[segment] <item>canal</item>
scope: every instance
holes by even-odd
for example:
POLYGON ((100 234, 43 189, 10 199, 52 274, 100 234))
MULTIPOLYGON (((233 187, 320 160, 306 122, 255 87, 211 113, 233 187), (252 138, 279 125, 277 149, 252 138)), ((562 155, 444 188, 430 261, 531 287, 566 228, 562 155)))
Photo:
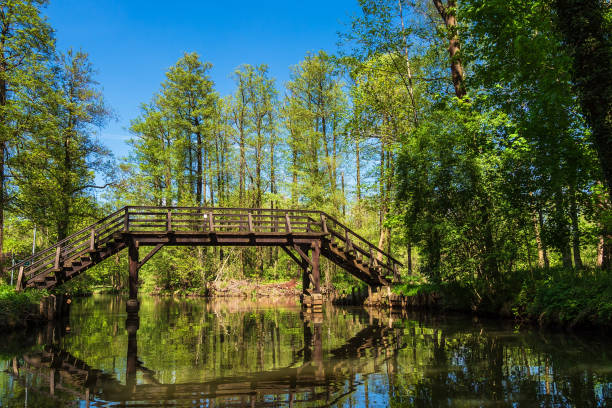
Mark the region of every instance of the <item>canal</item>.
POLYGON ((0 407, 108 406, 279 406, 404 407, 566 406, 579 407, 612 406, 612 343, 605 334, 551 332, 534 329, 517 329, 512 321, 476 320, 466 316, 423 314, 390 315, 387 311, 375 311, 326 305, 322 317, 303 316, 297 303, 291 300, 215 300, 142 297, 139 316, 127 315, 124 297, 102 295, 74 300, 69 321, 24 332, 2 333, 0 341, 0 407))

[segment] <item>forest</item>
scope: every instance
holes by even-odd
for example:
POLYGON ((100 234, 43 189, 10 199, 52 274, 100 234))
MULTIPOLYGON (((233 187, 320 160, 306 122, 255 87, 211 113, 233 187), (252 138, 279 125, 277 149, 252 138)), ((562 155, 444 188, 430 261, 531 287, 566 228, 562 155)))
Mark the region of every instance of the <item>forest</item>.
MULTIPOLYGON (((339 51, 313 50, 290 68, 290 81, 277 83, 264 61, 249 61, 233 70, 234 92, 221 96, 209 74, 213 64, 204 53, 186 52, 166 71, 164 80, 130 123, 130 155, 115 158, 98 134, 114 118, 86 50, 58 50, 54 30, 45 19, 46 0, 0 0, 0 258, 3 263, 1 280, 12 282, 10 266, 124 205, 142 205, 314 209, 329 213, 403 261, 402 286, 395 289, 411 295, 438 293, 447 307, 574 323, 583 320, 612 324, 612 36, 612 6, 605 0, 358 0, 361 13, 348 18, 338 37, 339 51)), ((210 283, 241 279, 276 281, 299 279, 298 267, 277 248, 165 248, 141 270, 142 288, 151 293, 205 294, 210 283)), ((68 284, 75 293, 99 288, 126 289, 127 259, 123 253, 68 284)), ((327 291, 342 291, 359 283, 331 264, 322 263, 322 278, 327 291)))

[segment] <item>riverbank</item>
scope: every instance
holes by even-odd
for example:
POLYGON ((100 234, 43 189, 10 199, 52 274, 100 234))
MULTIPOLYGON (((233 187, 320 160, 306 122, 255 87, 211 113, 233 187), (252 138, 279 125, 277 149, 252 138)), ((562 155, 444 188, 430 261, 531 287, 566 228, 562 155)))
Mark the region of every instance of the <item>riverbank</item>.
POLYGON ((40 312, 40 302, 47 294, 46 292, 37 290, 31 290, 20 292, 15 292, 14 288, 8 285, 0 285, 0 328, 21 328, 38 323, 44 320, 40 312))
POLYGON ((156 296, 175 296, 198 297, 224 298, 273 297, 298 297, 301 293, 301 285, 294 279, 287 281, 263 281, 247 279, 230 279, 232 280, 212 281, 207 284, 205 288, 196 290, 184 289, 170 290, 158 288, 153 289, 150 294, 156 296))
POLYGON ((453 282, 429 283, 414 281, 406 283, 395 288, 394 293, 405 298, 408 303, 414 306, 432 309, 457 311, 488 316, 498 316, 514 319, 519 322, 530 322, 540 326, 565 328, 600 327, 612 328, 612 273, 598 270, 574 270, 552 269, 547 271, 533 271, 518 273, 505 281, 498 289, 488 294, 486 288, 470 283, 453 282))
POLYGON ((16 292, 12 286, 6 285, 0 285, 0 328, 8 328, 12 329, 36 326, 62 317, 68 314, 70 301, 69 297, 61 295, 53 295, 44 290, 39 290, 33 289, 20 292, 16 292))

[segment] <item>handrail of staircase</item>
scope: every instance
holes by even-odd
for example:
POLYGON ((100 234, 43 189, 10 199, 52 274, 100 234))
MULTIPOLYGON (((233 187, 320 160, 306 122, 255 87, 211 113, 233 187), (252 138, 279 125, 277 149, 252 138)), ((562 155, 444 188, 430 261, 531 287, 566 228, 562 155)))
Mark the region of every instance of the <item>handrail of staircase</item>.
POLYGON ((9 268, 9 270, 15 270, 22 266, 23 266, 44 254, 50 252, 65 243, 68 242, 77 236, 91 230, 91 228, 95 226, 103 223, 109 219, 115 217, 121 213, 126 211, 130 206, 125 206, 103 218, 72 234, 68 236, 62 240, 34 254, 28 258, 17 263, 9 268))
POLYGON ((392 256, 383 250, 374 245, 369 241, 357 233, 352 230, 343 223, 325 213, 321 211, 319 212, 324 215, 327 219, 332 221, 339 225, 351 234, 367 245, 369 247, 371 247, 388 258, 401 267, 403 267, 403 264, 392 256))

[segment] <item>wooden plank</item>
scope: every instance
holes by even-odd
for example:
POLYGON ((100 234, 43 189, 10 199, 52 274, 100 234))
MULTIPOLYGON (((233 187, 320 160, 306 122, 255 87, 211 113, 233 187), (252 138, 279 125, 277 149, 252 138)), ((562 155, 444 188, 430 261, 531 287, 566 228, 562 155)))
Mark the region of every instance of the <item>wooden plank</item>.
POLYGON ((170 209, 168 209, 166 216, 166 230, 169 232, 173 231, 172 224, 172 210, 170 209))
POLYGON ((138 269, 139 269, 153 256, 166 244, 163 243, 159 243, 161 244, 157 244, 138 264, 138 269))
POLYGON ((312 261, 308 255, 298 246, 300 245, 294 245, 294 248, 302 258, 304 260, 312 267, 314 267, 314 265, 312 261))
POLYGON ((297 263, 300 267, 302 266, 302 262, 300 258, 299 258, 288 249, 287 246, 283 245, 281 245, 281 248, 297 263))

